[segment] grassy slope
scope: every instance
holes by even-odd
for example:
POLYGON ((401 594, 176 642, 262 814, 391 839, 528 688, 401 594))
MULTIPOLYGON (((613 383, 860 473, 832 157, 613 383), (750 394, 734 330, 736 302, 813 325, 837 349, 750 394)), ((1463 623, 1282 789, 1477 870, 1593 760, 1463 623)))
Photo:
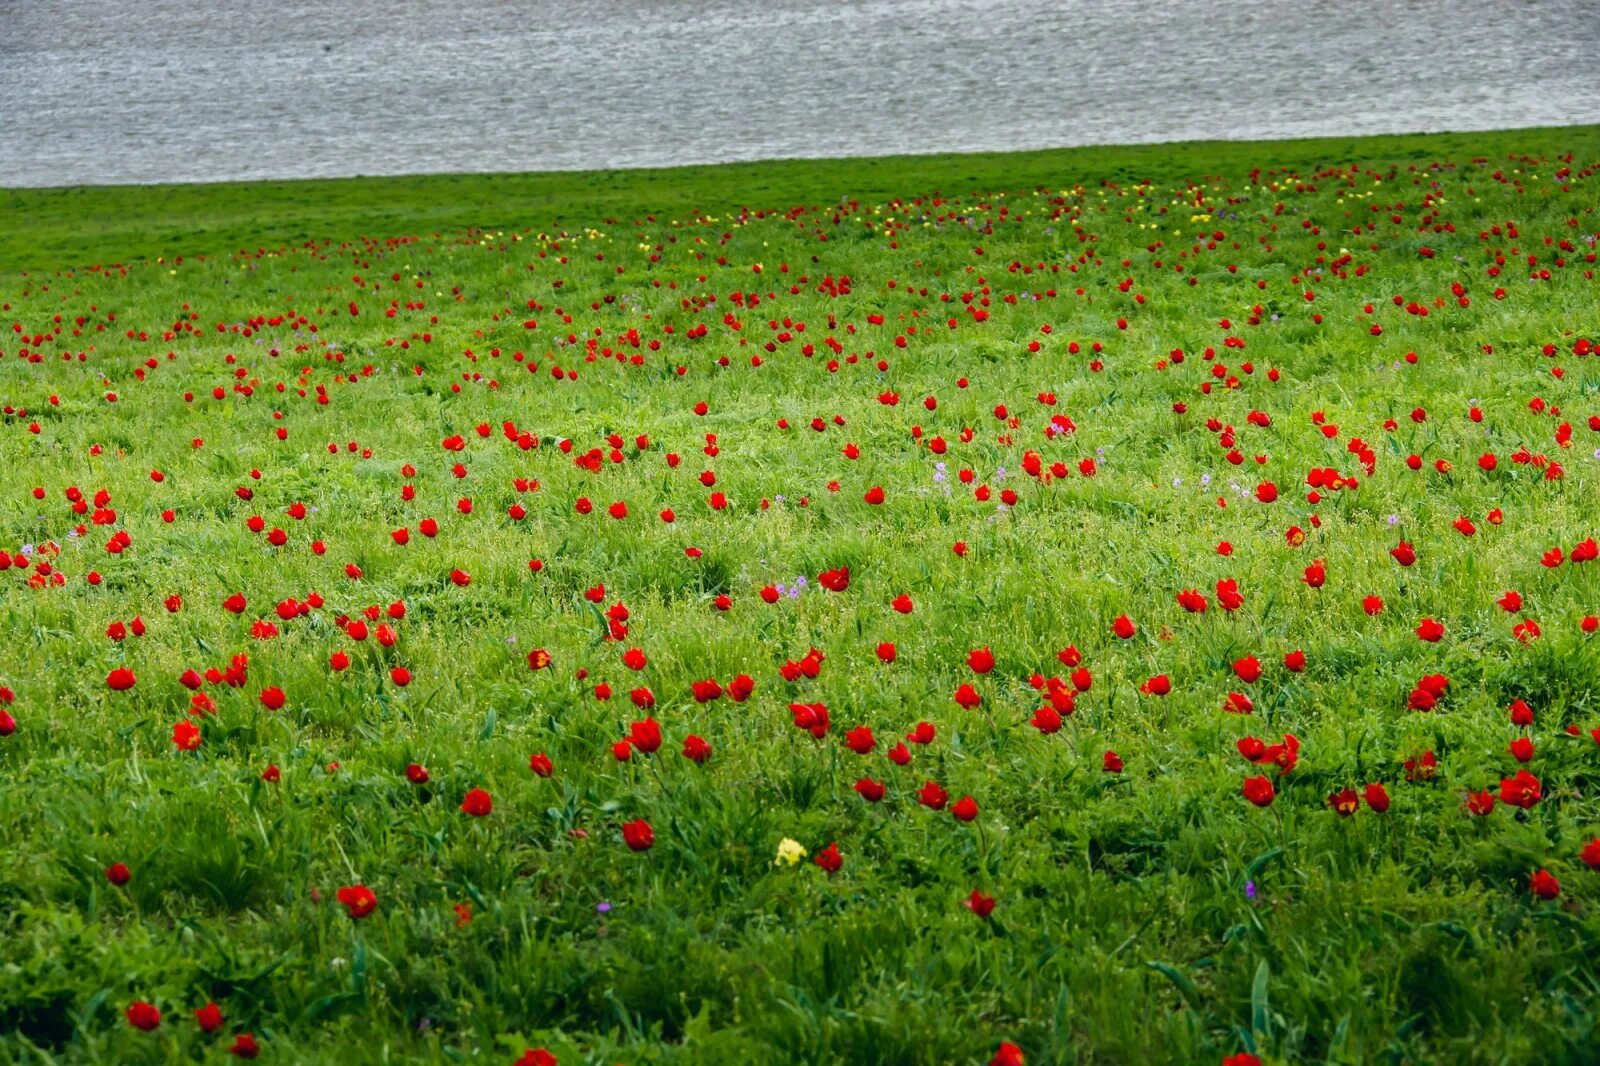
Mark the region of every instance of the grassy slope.
POLYGON ((1247 1046, 1276 1061, 1585 1062, 1599 1034, 1600 877, 1577 858, 1599 827, 1600 646, 1577 623, 1600 608, 1595 566, 1541 567, 1540 552, 1596 533, 1596 361, 1566 355, 1600 310, 1579 255, 1547 282, 1484 275, 1483 246, 1531 251, 1596 232, 1596 176, 1556 194, 1547 165, 1519 167, 1507 154, 1576 152, 1575 171, 1600 158, 1595 129, 1363 141, 1088 150, 1009 157, 776 164, 632 174, 5 193, 7 254, 29 267, 439 230, 445 237, 0 282, 0 401, 29 408, 0 427, 0 546, 59 541, 65 587, 31 590, 4 574, 0 684, 15 689, 18 732, 0 743, 0 1062, 222 1061, 187 1013, 211 998, 277 1062, 505 1061, 538 1044, 571 1062, 975 1062, 1015 1039, 1031 1061, 1211 1062, 1247 1046), (955 185, 1062 188, 1081 178, 1083 195, 948 204, 995 229, 952 223, 883 234, 877 198, 955 185), (1291 732, 1304 744, 1270 811, 1243 801, 1237 738, 1291 732), (219 706, 199 751, 180 755, 168 739, 191 697, 174 678, 249 653, 249 684, 205 688, 219 706), (1030 673, 1068 675, 1056 652, 1079 646, 1093 684, 1058 735, 1036 732, 1030 673), (1460 800, 1515 770, 1506 745, 1528 732, 1546 801, 1475 820, 1460 800), (1317 161, 1379 169, 1385 180, 1264 193, 1245 170, 1317 161), (1187 204, 1095 187, 1108 174, 1215 175, 1201 220, 1187 204), (657 757, 614 762, 636 684, 650 685, 667 740, 657 757), (335 617, 403 599, 395 649, 351 641, 335 617), (727 203, 784 209, 848 194, 873 217, 734 220, 727 203), (631 327, 664 345, 631 368, 558 342, 567 331, 612 346, 631 327), (71 539, 67 486, 109 490, 117 518, 71 539), (590 474, 552 445, 603 446, 612 431, 650 448, 590 474), (605 643, 583 591, 599 583, 631 610, 626 644, 605 643), (840 874, 772 865, 784 836, 845 853, 840 874), (1186 615, 1174 593, 1238 578, 1245 607, 1186 615), (757 680, 749 703, 694 703, 690 683, 745 671, 757 680), (915 805, 928 778, 981 805, 971 826, 915 805), (87 325, 22 362, 10 321, 46 331, 57 313, 87 325), (1340 820, 1325 797, 1378 780, 1395 805, 1340 820), (249 624, 315 588, 327 604, 258 641, 249 624), (922 719, 940 736, 901 770, 880 752, 922 719), (826 702, 834 730, 818 742, 791 726, 790 702, 826 702), (354 924, 331 898, 356 880, 376 889, 379 913, 354 924), (1306 504, 1305 472, 1331 465, 1362 483, 1306 504), (119 1014, 135 998, 157 1001, 169 1018, 156 1035, 133 1032, 119 1014), (1440 714, 1404 708, 1418 677, 1451 677, 1440 714), (960 468, 1022 499, 1005 512, 952 482, 960 468), (818 679, 784 683, 778 667, 815 645, 828 654, 818 679), (830 312, 845 350, 878 353, 832 373, 822 365, 830 312), (610 213, 625 220, 573 238, 537 257, 553 215, 577 232, 610 213), (1359 254, 1344 276, 1289 280, 1347 245, 1359 254), (655 824, 653 851, 627 852, 617 826, 637 816, 655 824), (1030 447, 1073 473, 1044 485, 1022 473, 1030 447), (1400 761, 1428 749, 1440 757, 1436 779, 1408 784, 1400 761), (1201 394, 1214 344, 1241 386, 1201 394), (1544 866, 1562 879, 1559 902, 1532 901, 1527 877, 1544 866), (1509 461, 1522 445, 1562 462, 1563 481, 1509 461), (633 225, 692 204, 712 210, 716 223, 633 225), (1229 466, 1206 418, 1237 427, 1243 466, 1229 466), (496 813, 476 822, 456 808, 475 785, 493 793, 496 813), (858 723, 876 729, 880 755, 855 756, 840 741, 858 723), (1102 264, 1089 263, 1057 207, 1078 211, 1102 264), (1455 233, 1417 233, 1430 188, 1455 233), (867 807, 850 788, 861 774, 889 782, 886 802, 867 807), (950 441, 945 482, 912 425, 950 441), (810 587, 769 607, 756 590, 800 575, 810 587), (993 292, 986 323, 961 310, 982 275, 993 292), (690 730, 716 747, 705 768, 677 755, 690 730), (766 323, 804 320, 813 360, 766 323), (960 905, 975 887, 1000 900, 987 924, 960 905), (104 627, 138 614, 151 632, 114 644, 104 627), (107 692, 106 672, 124 662, 139 674, 132 692, 107 692), (290 536, 279 550, 245 527, 255 513, 290 536), (816 589, 821 569, 848 564, 849 592, 816 589), (1283 490, 1270 507, 1238 497, 1265 476, 1283 490), (498 432, 509 419, 545 441, 523 452, 498 432), (1218 247, 1171 264, 1213 227, 1230 231, 1218 247), (1345 446, 1358 435, 1377 453, 1368 477, 1345 446), (1284 535, 1315 511, 1323 522, 1298 549, 1284 535), (1513 698, 1537 709, 1531 731, 1506 722, 1513 698), (1246 653, 1266 664, 1254 685, 1229 670, 1246 653), (1076 433, 1047 441, 1049 411, 1071 415, 1076 433), (965 657, 986 644, 999 665, 980 678, 965 657), (984 707, 961 711, 950 693, 973 681, 984 707), (823 274, 855 279, 849 295, 819 295, 823 274), (320 331, 262 321, 292 306, 320 331), (1423 615, 1448 626, 1438 645, 1414 636, 1423 615), (1248 718, 1218 710, 1239 689, 1256 703, 1248 718), (1481 241, 1478 232, 1511 218, 1523 236, 1481 241), (1509 630, 1522 616, 1545 627, 1526 647, 1509 630), (1175 684, 1164 700, 1137 693, 1158 672, 1175 684), (1379 160, 1461 163, 1390 174, 1379 160), (1401 569, 1387 552, 1404 537, 1421 561, 1401 569), (266 685, 289 693, 282 712, 258 709, 266 685), (1512 586, 1529 598, 1516 616, 1494 604, 1512 586), (542 645, 556 666, 531 674, 523 656, 542 645), (1125 611, 1141 631, 1124 643, 1108 627, 1125 611), (1330 575, 1319 592, 1300 579, 1317 557, 1330 575), (556 760, 552 781, 527 772, 539 750, 556 760), (123 890, 100 873, 117 860, 134 868, 123 890), (164 337, 188 304, 198 333, 164 337), (114 527, 133 536, 122 556, 101 548, 114 527), (651 661, 636 675, 619 660, 635 644, 651 661), (711 510, 706 468, 734 506, 711 510), (739 311, 729 294, 753 287, 763 306, 739 311), (1431 308, 1425 319, 1389 303, 1395 292, 1431 308), (1013 262, 1058 264, 1057 274, 1008 272, 1013 262), (394 662, 417 676, 403 691, 386 679, 394 662), (413 760, 431 771, 424 789, 401 775, 413 760), (1307 652, 1304 674, 1279 666, 1291 648, 1307 652), (1368 206, 1403 201, 1401 225, 1368 206))
POLYGON ((906 156, 862 159, 781 161, 662 169, 502 175, 457 175, 171 186, 75 187, 36 190, 0 189, 0 272, 273 247, 313 239, 458 232, 471 226, 486 229, 595 222, 601 218, 723 210, 733 207, 826 202, 848 195, 869 203, 935 189, 951 192, 1149 179, 1163 183, 1214 174, 1242 175, 1253 167, 1307 169, 1360 159, 1369 165, 1488 154, 1591 153, 1600 142, 1600 126, 1480 134, 1445 134, 1081 148, 1003 154, 906 156))

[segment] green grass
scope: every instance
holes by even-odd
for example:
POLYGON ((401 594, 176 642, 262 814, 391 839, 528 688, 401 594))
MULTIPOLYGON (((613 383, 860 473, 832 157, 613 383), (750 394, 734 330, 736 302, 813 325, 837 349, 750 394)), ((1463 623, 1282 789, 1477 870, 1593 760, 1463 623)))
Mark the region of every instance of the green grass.
POLYGON ((870 204, 940 189, 950 194, 1149 180, 1165 185, 1219 174, 1236 180, 1255 167, 1306 170, 1356 161, 1368 166, 1517 154, 1543 157, 1571 152, 1591 159, 1600 148, 1600 125, 1485 134, 1461 133, 1075 148, 999 154, 946 154, 831 160, 793 160, 656 169, 488 175, 450 175, 158 186, 0 189, 0 273, 273 248, 315 241, 408 235, 454 237, 469 228, 543 231, 553 226, 579 227, 613 216, 629 223, 643 214, 722 213, 740 207, 785 209, 800 203, 828 203, 846 196, 870 204))
POLYGON ((1009 1040, 1032 1062, 1210 1063, 1246 1050, 1269 1062, 1588 1062, 1599 1037, 1600 876, 1581 856, 1600 830, 1600 632, 1600 565, 1540 562, 1600 532, 1600 374, 1582 339, 1599 340, 1600 127, 1498 133, 765 164, 597 174, 406 178, 183 187, 0 191, 0 548, 35 550, 0 576, 0 675, 17 728, 0 746, 0 1063, 222 1062, 236 1033, 252 1032, 267 1062, 510 1062, 537 1046, 570 1063, 983 1063, 1009 1040), (1542 780, 1541 803, 1472 816, 1463 800, 1525 768, 1542 780), (617 762, 640 685, 653 692, 662 748, 617 762), (216 712, 194 716, 182 672, 224 667, 247 654, 245 684, 203 683, 216 712), (1086 690, 1054 735, 1029 724, 1056 676, 1086 690), (1252 767, 1237 741, 1299 739, 1294 769, 1252 767), (971 823, 917 804, 925 780, 979 804, 971 823), (1385 785, 1393 806, 1340 817, 1330 794, 1385 785), (692 683, 744 673, 754 695, 696 702, 692 683), (938 732, 900 768, 884 753, 922 720, 938 732), (822 703, 832 722, 822 740, 795 728, 790 705, 822 703), (1431 673, 1450 680, 1433 712, 1408 710, 1408 695, 1431 673), (335 894, 359 883, 376 892, 377 911, 352 920, 335 894), (1357 481, 1308 500, 1307 472, 1329 468, 1357 481), (1243 779, 1266 772, 1278 793, 1268 809, 1245 801, 1243 779), (643 817, 655 847, 631 852, 620 826, 643 817), (123 1017, 136 1000, 165 1014, 148 1034, 123 1017), (816 678, 782 676, 813 647, 826 655, 816 678), (214 1000, 227 1021, 207 1037, 191 1012, 214 1000), (714 747, 704 766, 679 754, 690 732, 714 747), (493 795, 487 818, 459 809, 473 787, 493 795), (200 747, 178 751, 173 725, 200 723, 200 747), (845 860, 832 876, 810 860, 833 841, 845 860), (608 640, 606 610, 626 604, 626 637, 608 640), (1528 889, 1541 868, 1561 881, 1554 901, 1528 889), (774 863, 785 837, 809 851, 796 867, 774 863), (380 615, 361 642, 344 625, 370 607, 380 615), (998 901, 988 920, 962 905, 976 889, 998 901), (860 724, 877 734, 870 756, 844 744, 860 724), (1225 612, 1214 589, 1230 577, 1245 601, 1225 612), (139 617, 148 631, 113 641, 106 627, 139 617), (849 589, 823 590, 819 574, 847 565, 849 589), (851 787, 864 776, 887 787, 875 806, 851 787), (967 653, 988 646, 997 665, 975 674, 967 653), (1251 654, 1264 672, 1248 683, 1231 666, 1251 654), (138 684, 112 692, 107 674, 125 665, 138 684), (1250 715, 1223 711, 1230 691, 1250 696, 1250 715), (1507 751, 1519 735, 1535 743, 1525 767, 1507 751))

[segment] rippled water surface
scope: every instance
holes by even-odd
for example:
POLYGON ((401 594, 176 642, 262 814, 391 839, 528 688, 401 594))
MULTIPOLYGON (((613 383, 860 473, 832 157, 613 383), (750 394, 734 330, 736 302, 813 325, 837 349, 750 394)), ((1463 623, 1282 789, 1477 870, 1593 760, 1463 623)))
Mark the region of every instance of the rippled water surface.
POLYGON ((0 186, 180 181, 426 172, 579 169, 764 158, 975 150, 1204 138, 1252 138, 1600 122, 1600 0, 1414 2, 1047 0, 530 0, 521 4, 486 0, 260 0, 0 0, 0 186))

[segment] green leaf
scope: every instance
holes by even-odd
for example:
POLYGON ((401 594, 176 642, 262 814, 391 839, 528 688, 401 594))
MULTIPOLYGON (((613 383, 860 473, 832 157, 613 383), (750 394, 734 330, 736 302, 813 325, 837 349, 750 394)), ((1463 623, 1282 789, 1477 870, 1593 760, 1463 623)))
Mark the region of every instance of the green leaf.
POLYGON ((1345 1045, 1348 1039, 1350 1023, 1350 1016, 1346 1014, 1340 1018, 1333 1035, 1330 1040, 1327 1056, 1327 1061, 1331 1063, 1344 1059, 1345 1054, 1345 1045))
POLYGON ((368 957, 367 950, 364 940, 358 938, 355 943, 352 957, 351 972, 351 984, 353 989, 364 991, 368 966, 368 957))
POLYGON ((1154 960, 1147 960, 1145 965, 1166 977, 1175 985, 1189 1006, 1197 1011, 1201 1010, 1201 992, 1191 978, 1168 963, 1154 960))
POLYGON ((87 1022, 92 1022, 111 995, 112 989, 104 988, 92 995, 79 1013, 79 1017, 87 1022))
POLYGON ((683 1043, 687 1046, 703 1045, 710 1042, 715 1032, 710 1015, 710 999, 703 1000, 699 1011, 684 1023, 682 1033, 683 1043))
POLYGON ((1266 959, 1262 959, 1258 967, 1254 978, 1251 995, 1252 1013, 1252 1030, 1264 1038, 1270 1036, 1271 1025, 1268 1009, 1268 988, 1270 976, 1270 966, 1266 959))
POLYGON ((362 997, 359 993, 347 991, 325 996, 315 1001, 307 1008, 304 1017, 308 1022, 317 1020, 347 1004, 360 1000, 362 997))
POLYGON ((1285 850, 1281 847, 1276 847, 1258 856, 1249 863, 1245 871, 1245 881, 1254 880, 1263 868, 1269 863, 1282 855, 1285 850))

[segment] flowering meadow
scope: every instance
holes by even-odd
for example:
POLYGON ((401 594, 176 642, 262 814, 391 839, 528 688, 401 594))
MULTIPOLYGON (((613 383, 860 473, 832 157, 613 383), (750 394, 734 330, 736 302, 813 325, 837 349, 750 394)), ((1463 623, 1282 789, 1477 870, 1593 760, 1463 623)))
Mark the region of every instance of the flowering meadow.
POLYGON ((0 193, 0 611, 0 1062, 917 1063, 1593 1062, 1600 1042, 1600 212, 1600 132, 1586 130, 702 169, 684 175, 458 179, 0 193))

